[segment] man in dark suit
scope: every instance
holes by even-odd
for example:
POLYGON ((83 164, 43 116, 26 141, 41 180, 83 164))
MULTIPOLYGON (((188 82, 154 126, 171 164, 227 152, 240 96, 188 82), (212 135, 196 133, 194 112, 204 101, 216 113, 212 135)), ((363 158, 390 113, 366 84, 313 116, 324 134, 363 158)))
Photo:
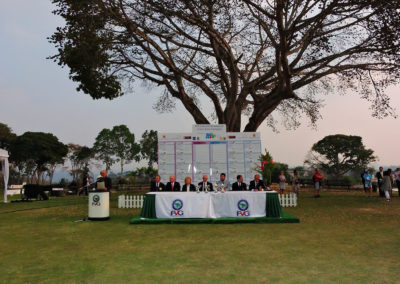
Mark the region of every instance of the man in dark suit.
POLYGON ((160 182, 161 178, 158 174, 155 178, 155 181, 152 181, 151 184, 151 190, 152 192, 161 191, 165 191, 165 183, 164 185, 161 181, 160 182))
POLYGON ((181 191, 186 192, 192 191, 196 191, 196 187, 192 184, 191 183, 191 179, 190 177, 186 177, 185 179, 185 183, 182 187, 181 191))
POLYGON ((383 180, 383 167, 379 167, 379 171, 376 173, 377 183, 378 183, 379 195, 381 197, 385 197, 385 196, 384 192, 382 188, 383 180))
POLYGON ((238 175, 237 178, 237 182, 233 183, 232 186, 232 191, 247 191, 247 186, 243 181, 243 177, 242 175, 238 175))
POLYGON ((261 175, 257 174, 254 176, 254 180, 251 181, 249 185, 249 190, 256 190, 254 191, 262 190, 260 191, 265 190, 265 186, 263 182, 263 180, 260 180, 260 176, 261 175))
POLYGON ((112 183, 111 179, 107 176, 107 172, 106 170, 102 170, 100 173, 101 177, 100 177, 96 180, 96 184, 95 186, 96 190, 99 190, 110 191, 112 187, 112 183))
POLYGON ((179 182, 177 182, 176 183, 175 178, 174 176, 170 176, 170 180, 167 184, 165 188, 165 191, 180 191, 180 187, 181 189, 179 182))
POLYGON ((199 191, 205 191, 207 188, 207 191, 213 191, 213 187, 212 183, 208 182, 208 177, 207 175, 203 175, 202 182, 198 183, 199 189, 199 191))

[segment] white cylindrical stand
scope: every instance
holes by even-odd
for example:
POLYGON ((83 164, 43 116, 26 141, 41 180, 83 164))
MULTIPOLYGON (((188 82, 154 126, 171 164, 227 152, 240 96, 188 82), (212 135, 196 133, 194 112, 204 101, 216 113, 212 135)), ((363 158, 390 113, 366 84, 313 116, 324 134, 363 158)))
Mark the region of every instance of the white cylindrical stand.
POLYGON ((88 219, 91 220, 95 221, 108 220, 109 218, 109 201, 110 191, 97 190, 95 191, 89 191, 88 198, 89 202, 88 203, 89 207, 88 214, 88 219))

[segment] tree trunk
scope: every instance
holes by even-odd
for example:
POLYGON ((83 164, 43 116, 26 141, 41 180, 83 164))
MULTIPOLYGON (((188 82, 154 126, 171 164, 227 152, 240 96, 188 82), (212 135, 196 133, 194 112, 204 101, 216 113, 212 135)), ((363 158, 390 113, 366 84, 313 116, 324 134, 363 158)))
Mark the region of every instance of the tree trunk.
POLYGON ((37 171, 37 178, 36 183, 39 185, 40 184, 42 175, 42 171, 38 170, 37 171))
POLYGON ((54 175, 54 171, 51 171, 49 174, 49 183, 52 184, 53 177, 54 175))
POLYGON ((279 92, 274 92, 260 102, 254 105, 254 110, 250 118, 248 123, 245 127, 244 132, 255 132, 262 123, 278 106, 283 100, 284 95, 280 95, 279 92))
POLYGON ((121 169, 120 178, 124 177, 123 176, 123 169, 124 161, 125 160, 121 159, 121 162, 120 167, 121 169))

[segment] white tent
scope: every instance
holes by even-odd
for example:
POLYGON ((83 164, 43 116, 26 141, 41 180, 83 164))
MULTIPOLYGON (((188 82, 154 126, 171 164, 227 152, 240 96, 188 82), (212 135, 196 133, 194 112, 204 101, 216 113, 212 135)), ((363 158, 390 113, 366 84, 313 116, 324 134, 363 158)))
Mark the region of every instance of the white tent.
POLYGON ((8 158, 9 156, 7 151, 2 149, 0 149, 0 160, 2 164, 3 177, 4 181, 4 203, 7 203, 7 190, 9 174, 9 167, 8 158))

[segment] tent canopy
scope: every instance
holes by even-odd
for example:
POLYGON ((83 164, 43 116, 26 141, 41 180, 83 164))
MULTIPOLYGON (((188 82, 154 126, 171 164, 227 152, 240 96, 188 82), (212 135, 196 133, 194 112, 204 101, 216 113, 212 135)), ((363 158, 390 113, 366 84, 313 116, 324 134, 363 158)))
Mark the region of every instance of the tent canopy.
POLYGON ((3 175, 4 185, 4 203, 8 202, 7 201, 7 190, 9 174, 9 167, 8 158, 9 156, 7 151, 3 149, 0 149, 0 159, 2 166, 3 175))
POLYGON ((0 149, 0 160, 3 160, 8 159, 9 156, 7 151, 3 149, 0 149))

